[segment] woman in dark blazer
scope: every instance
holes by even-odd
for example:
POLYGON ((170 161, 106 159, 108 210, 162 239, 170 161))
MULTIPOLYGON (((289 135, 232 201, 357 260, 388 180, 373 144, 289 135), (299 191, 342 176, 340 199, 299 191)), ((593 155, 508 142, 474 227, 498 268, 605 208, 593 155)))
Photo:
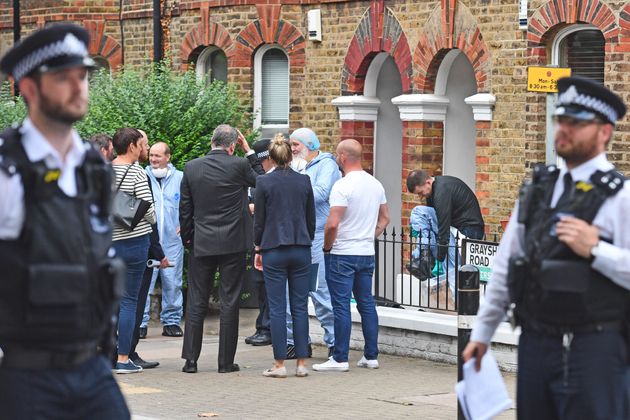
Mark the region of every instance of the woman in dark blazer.
POLYGON ((297 360, 296 376, 303 377, 309 374, 304 364, 308 354, 308 321, 307 304, 311 266, 311 244, 314 237, 315 223, 314 197, 309 177, 293 171, 290 167, 292 156, 290 145, 282 136, 275 136, 269 147, 270 158, 276 165, 275 170, 263 176, 258 177, 255 200, 254 241, 256 248, 255 266, 263 271, 270 312, 272 341, 275 362, 274 367, 263 372, 263 376, 283 378, 287 376, 286 368, 283 363, 287 356, 286 291, 288 281, 290 306, 293 322, 295 347, 297 360))

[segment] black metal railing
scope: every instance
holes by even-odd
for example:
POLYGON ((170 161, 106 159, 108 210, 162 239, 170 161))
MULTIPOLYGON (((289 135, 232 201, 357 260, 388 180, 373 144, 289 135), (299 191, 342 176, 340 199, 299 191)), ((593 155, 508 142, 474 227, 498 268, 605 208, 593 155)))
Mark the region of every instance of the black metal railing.
MULTIPOLYGON (((385 231, 375 242, 375 255, 374 294, 377 305, 395 307, 415 307, 421 310, 428 309, 451 311, 457 311, 457 298, 458 268, 460 264, 461 255, 459 234, 455 238, 454 244, 449 244, 445 260, 437 266, 433 258, 431 248, 436 251, 435 236, 409 229, 400 229, 392 228, 389 232, 385 231), (417 266, 423 267, 422 273, 418 273, 417 266), (415 267, 410 267, 413 255, 414 261, 415 267)), ((482 287, 482 293, 485 292, 485 283, 482 287)))

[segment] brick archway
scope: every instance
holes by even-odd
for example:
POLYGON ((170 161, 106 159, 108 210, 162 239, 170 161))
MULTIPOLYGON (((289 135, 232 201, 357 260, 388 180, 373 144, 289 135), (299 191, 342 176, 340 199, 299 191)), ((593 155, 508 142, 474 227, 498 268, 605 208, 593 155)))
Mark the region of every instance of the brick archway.
POLYGON ((287 21, 280 19, 281 5, 257 5, 256 7, 259 15, 259 19, 250 23, 237 35, 235 45, 233 57, 233 66, 252 69, 254 53, 257 48, 264 44, 276 44, 282 47, 289 57, 289 64, 292 72, 296 69, 303 69, 306 60, 305 49, 306 44, 305 38, 299 29, 287 21))
POLYGON ((111 69, 114 70, 120 67, 123 63, 123 52, 120 44, 113 38, 104 34, 105 26, 105 21, 84 21, 83 25, 90 35, 90 44, 88 47, 89 54, 95 56, 100 56, 106 59, 111 69))
POLYGON ((181 65, 183 70, 187 70, 189 66, 197 57, 204 48, 213 45, 223 50, 227 57, 229 62, 233 52, 233 48, 234 44, 228 31, 220 24, 209 20, 209 9, 201 9, 201 22, 187 33, 184 37, 180 50, 181 65))
MULTIPOLYGON (((579 23, 586 23, 594 25, 602 32, 607 46, 606 50, 607 54, 613 51, 613 46, 618 40, 619 30, 614 13, 606 4, 598 0, 551 0, 538 8, 530 20, 527 36, 528 40, 528 56, 530 65, 543 65, 548 63, 547 52, 547 45, 550 38, 563 26, 579 23)), ((620 24, 623 18, 624 11, 620 15, 620 24)), ((624 10, 628 10, 628 5, 624 10)))
POLYGON ((435 8, 425 25, 416 48, 413 59, 415 73, 414 86, 417 93, 430 93, 434 92, 437 72, 444 57, 451 49, 457 48, 464 53, 472 65, 477 83, 477 92, 490 92, 490 74, 491 66, 490 53, 474 17, 468 8, 456 0, 447 0, 435 8))
POLYGON ((371 6, 365 13, 352 39, 346 56, 342 72, 341 95, 363 94, 365 79, 369 66, 376 55, 382 52, 390 53, 400 73, 402 85, 402 94, 411 93, 412 68, 411 53, 407 38, 398 20, 390 9, 384 9, 383 1, 373 1, 371 6))

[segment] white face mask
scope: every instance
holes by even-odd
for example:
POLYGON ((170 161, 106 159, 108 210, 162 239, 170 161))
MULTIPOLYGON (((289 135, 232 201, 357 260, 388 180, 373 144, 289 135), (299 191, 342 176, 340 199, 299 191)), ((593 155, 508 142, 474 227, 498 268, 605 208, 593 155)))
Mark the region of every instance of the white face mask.
POLYGON ((166 177, 168 172, 168 168, 166 167, 164 168, 152 168, 152 172, 156 179, 157 178, 162 178, 166 177))

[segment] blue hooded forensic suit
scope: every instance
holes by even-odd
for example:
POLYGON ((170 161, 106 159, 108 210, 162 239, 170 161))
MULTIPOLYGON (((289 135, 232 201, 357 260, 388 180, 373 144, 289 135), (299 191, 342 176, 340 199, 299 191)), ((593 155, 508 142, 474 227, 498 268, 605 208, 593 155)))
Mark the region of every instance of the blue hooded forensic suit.
MULTIPOLYGON (((311 292, 310 295, 315 308, 315 313, 324 331, 324 341, 329 348, 334 346, 334 320, 330 295, 326 281, 323 249, 324 241, 324 228, 330 211, 329 200, 330 192, 334 183, 342 177, 335 159, 332 154, 321 152, 314 159, 307 164, 303 173, 310 177, 314 195, 316 218, 316 228, 311 250, 312 262, 319 264, 318 279, 318 287, 316 292, 311 292)), ((293 344, 292 323, 289 308, 287 308, 287 338, 288 344, 293 344)))
MULTIPOLYGON (((183 311, 182 280, 184 251, 179 232, 179 216, 180 186, 183 176, 183 172, 176 169, 169 162, 167 175, 159 181, 153 174, 151 167, 147 166, 145 170, 152 186, 160 243, 167 258, 175 266, 162 269, 154 269, 149 295, 153 289, 159 272, 162 288, 162 309, 160 318, 163 325, 179 325, 181 320, 183 311)), ((142 326, 147 326, 149 319, 150 299, 147 299, 142 326)))

